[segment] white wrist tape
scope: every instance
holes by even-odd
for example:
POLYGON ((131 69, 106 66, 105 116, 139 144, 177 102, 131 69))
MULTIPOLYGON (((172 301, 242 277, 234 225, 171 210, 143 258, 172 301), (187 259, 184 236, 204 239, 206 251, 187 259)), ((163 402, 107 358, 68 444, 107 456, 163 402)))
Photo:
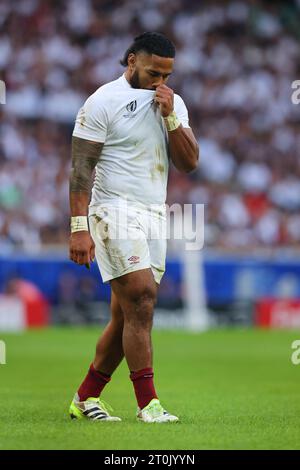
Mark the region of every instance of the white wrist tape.
POLYGON ((80 231, 89 231, 87 217, 85 216, 77 216, 75 217, 71 217, 71 225, 70 223, 71 229, 71 233, 74 233, 80 231))
POLYGON ((175 112, 174 111, 170 113, 170 115, 164 118, 164 122, 168 131, 172 131, 177 129, 180 125, 181 124, 175 112))

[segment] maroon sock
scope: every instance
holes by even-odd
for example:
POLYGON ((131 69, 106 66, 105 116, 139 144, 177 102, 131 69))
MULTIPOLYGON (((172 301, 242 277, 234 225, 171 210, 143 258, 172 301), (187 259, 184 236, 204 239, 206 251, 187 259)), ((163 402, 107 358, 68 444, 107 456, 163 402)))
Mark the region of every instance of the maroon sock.
POLYGON ((155 389, 154 385, 153 380, 154 373, 152 368, 146 368, 135 372, 131 372, 130 377, 133 383, 136 397, 138 404, 139 408, 142 409, 154 398, 158 398, 155 389))
POLYGON ((109 375, 99 372, 95 369, 93 364, 91 364, 88 373, 77 392, 79 396, 79 401, 85 401, 87 398, 92 397, 98 398, 106 384, 112 379, 109 375))

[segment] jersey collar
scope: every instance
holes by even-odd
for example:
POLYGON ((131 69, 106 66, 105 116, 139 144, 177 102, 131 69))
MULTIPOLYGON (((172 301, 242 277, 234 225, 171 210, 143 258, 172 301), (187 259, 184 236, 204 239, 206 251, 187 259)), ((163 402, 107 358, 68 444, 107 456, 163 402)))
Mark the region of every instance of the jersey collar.
POLYGON ((120 78, 121 81, 124 86, 124 87, 128 88, 132 88, 128 81, 127 80, 125 76, 125 72, 120 78))

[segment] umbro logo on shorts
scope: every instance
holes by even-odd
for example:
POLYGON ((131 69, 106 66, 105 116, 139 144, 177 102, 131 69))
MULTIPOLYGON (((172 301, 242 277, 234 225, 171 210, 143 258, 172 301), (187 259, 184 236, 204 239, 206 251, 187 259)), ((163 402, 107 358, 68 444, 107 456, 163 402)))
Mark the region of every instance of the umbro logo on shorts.
POLYGON ((130 261, 130 264, 135 264, 140 262, 140 257, 138 256, 130 256, 132 257, 128 258, 128 261, 130 261))

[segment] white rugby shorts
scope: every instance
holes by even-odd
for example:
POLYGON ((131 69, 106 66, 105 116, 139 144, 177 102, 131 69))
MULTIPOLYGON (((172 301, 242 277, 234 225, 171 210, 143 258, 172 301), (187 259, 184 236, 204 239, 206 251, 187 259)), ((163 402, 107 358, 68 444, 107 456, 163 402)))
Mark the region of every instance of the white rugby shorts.
POLYGON ((103 282, 107 282, 113 279, 131 272, 147 268, 151 268, 156 283, 159 284, 165 271, 166 249, 167 244, 166 235, 166 210, 164 205, 149 209, 131 205, 122 206, 114 205, 102 204, 92 208, 92 214, 89 215, 89 220, 90 232, 95 244, 95 254, 103 282))

